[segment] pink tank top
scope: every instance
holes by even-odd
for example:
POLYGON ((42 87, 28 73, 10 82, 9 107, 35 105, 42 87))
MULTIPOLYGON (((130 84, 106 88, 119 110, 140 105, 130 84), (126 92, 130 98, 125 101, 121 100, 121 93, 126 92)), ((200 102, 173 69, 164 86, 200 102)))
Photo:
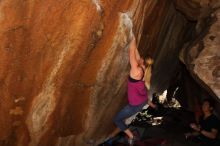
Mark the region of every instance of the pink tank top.
POLYGON ((140 81, 132 82, 128 79, 128 101, 130 105, 138 105, 143 103, 148 100, 147 90, 145 86, 145 82, 141 80, 140 81))

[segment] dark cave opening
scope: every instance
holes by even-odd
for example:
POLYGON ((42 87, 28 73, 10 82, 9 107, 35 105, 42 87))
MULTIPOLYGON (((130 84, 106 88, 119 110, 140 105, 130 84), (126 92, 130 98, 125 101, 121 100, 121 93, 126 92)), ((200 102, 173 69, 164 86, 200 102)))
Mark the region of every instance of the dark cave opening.
MULTIPOLYGON (((216 22, 216 17, 211 16, 211 12, 216 11, 214 10, 211 11, 211 5, 209 5, 203 9, 204 13, 200 18, 199 14, 200 8, 197 6, 190 3, 187 5, 191 11, 184 10, 184 6, 182 6, 180 1, 176 1, 170 4, 167 0, 160 3, 160 7, 164 7, 167 11, 166 13, 163 13, 161 8, 158 8, 158 13, 151 12, 148 17, 144 18, 144 26, 142 34, 139 45, 139 50, 143 56, 152 56, 155 60, 152 71, 152 77, 151 84, 152 88, 150 92, 151 98, 154 93, 162 94, 166 89, 168 93, 168 101, 171 97, 177 86, 179 86, 176 99, 180 102, 182 106, 188 110, 193 111, 199 106, 196 104, 201 104, 202 100, 206 98, 211 98, 216 101, 217 105, 220 105, 220 100, 214 92, 197 76, 192 71, 195 65, 189 62, 194 58, 198 57, 199 53, 204 49, 204 42, 200 41, 208 34, 211 26, 216 22), (196 44, 198 44, 197 52, 192 55, 188 55, 193 52, 189 50, 196 44), (161 27, 157 27, 157 24, 166 23, 161 27), (154 19, 158 17, 159 16, 164 18, 161 19, 154 19)), ((216 106, 216 113, 219 117, 220 110, 219 106, 216 106)))

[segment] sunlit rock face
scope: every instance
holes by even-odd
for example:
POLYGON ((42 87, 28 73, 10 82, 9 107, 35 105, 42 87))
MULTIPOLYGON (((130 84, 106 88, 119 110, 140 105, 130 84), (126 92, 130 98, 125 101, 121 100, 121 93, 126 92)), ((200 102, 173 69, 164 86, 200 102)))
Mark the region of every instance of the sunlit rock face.
POLYGON ((9 146, 60 146, 87 145, 95 139, 99 139, 112 129, 113 125, 111 119, 121 106, 126 100, 126 83, 128 71, 128 49, 127 44, 131 37, 132 33, 131 29, 134 25, 134 33, 141 35, 141 31, 143 27, 143 20, 147 9, 147 5, 153 5, 154 1, 146 3, 146 1, 106 1, 92 0, 86 1, 82 0, 42 1, 3 0, 0 4, 0 9, 1 13, 0 20, 0 37, 1 43, 0 72, 1 90, 0 95, 1 99, 0 106, 0 145, 9 146))
MULTIPOLYGON (((195 36, 192 34, 201 32, 205 19, 199 25, 195 22, 199 16, 198 11, 185 15, 189 10, 179 6, 177 1, 163 0, 119 0, 49 0, 45 1, 19 0, 1 0, 0 5, 0 108, 0 146, 82 146, 100 142, 113 128, 112 118, 126 102, 126 83, 129 70, 128 49, 128 44, 134 32, 137 39, 139 51, 144 58, 148 53, 154 58, 155 62, 153 71, 151 92, 160 92, 167 88, 172 77, 176 72, 179 64, 178 55, 183 45, 195 36), (194 21, 189 22, 188 17, 194 21)), ((213 32, 212 37, 206 37, 207 41, 217 42, 218 34, 213 30, 217 28, 217 23, 212 25, 213 32)), ((199 64, 206 54, 201 52, 195 58, 199 64)), ((211 66, 214 76, 219 76, 218 68, 211 66)), ((196 67, 192 71, 203 73, 200 68, 196 67)), ((213 84, 213 80, 204 80, 208 83, 213 84)), ((197 1, 193 1, 197 6, 201 4, 197 1)), ((184 59, 187 65, 192 62, 184 59)), ((207 48, 209 53, 215 54, 207 48)))

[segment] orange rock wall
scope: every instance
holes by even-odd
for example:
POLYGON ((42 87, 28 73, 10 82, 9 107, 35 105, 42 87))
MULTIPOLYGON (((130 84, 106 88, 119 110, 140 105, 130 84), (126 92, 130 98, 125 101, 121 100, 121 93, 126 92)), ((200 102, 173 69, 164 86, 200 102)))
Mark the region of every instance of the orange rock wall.
POLYGON ((178 63, 178 54, 186 38, 192 35, 187 33, 189 29, 193 31, 194 25, 188 22, 183 15, 176 11, 175 6, 172 1, 166 0, 119 0, 49 0, 45 1, 19 0, 1 0, 0 5, 0 106, 0 146, 83 146, 89 143, 99 143, 113 128, 112 119, 117 111, 126 103, 126 81, 129 69, 128 52, 128 43, 133 32, 137 39, 139 46, 139 50, 142 56, 149 54, 155 58, 155 67, 153 77, 152 86, 154 91, 160 91, 166 88, 171 77, 175 72, 178 63), (165 76, 160 76, 162 72, 165 76))
MULTIPOLYGON (((145 12, 144 8, 146 2, 142 1, 103 1, 93 0, 89 1, 81 0, 77 1, 63 0, 36 1, 6 0, 0 3, 1 16, 0 25, 1 54, 0 61, 0 65, 1 69, 0 74, 1 88, 0 97, 0 116, 2 117, 0 121, 0 145, 21 146, 28 145, 32 146, 39 145, 43 146, 56 145, 86 145, 86 142, 97 132, 97 128, 104 118, 103 127, 111 122, 105 118, 105 111, 112 111, 112 116, 120 105, 120 102, 125 101, 124 97, 126 90, 125 83, 128 70, 127 45, 131 29, 133 24, 130 19, 136 13, 137 17, 141 17, 145 12), (131 12, 130 17, 126 13, 129 8, 131 12)), ((142 18, 135 23, 142 23, 142 18)), ((100 135, 103 131, 96 134, 100 135)))

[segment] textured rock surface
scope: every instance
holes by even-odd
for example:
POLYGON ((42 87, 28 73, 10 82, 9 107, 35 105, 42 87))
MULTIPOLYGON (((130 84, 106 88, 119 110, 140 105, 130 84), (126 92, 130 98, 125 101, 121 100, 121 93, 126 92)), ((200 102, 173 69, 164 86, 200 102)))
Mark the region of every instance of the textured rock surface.
POLYGON ((1 105, 0 116, 3 117, 0 121, 0 135, 1 145, 13 146, 14 145, 28 145, 32 146, 39 145, 43 146, 54 145, 84 145, 95 136, 101 136, 112 123, 110 120, 122 103, 126 101, 124 97, 126 90, 125 82, 128 71, 127 44, 131 31, 132 23, 130 17, 136 18, 135 24, 137 29, 143 27, 143 21, 146 5, 144 1, 108 1, 102 2, 97 0, 85 1, 72 1, 68 0, 60 1, 32 1, 10 0, 8 1, 1 1, 1 34, 0 38, 1 42, 1 59, 0 57, 1 69, 0 75, 1 81, 1 105), (129 9, 130 13, 126 13, 129 9), (99 126, 100 131, 97 130, 99 126))
MULTIPOLYGON (((192 41, 189 45, 186 45, 187 47, 183 49, 180 57, 181 59, 186 65, 188 69, 197 81, 207 89, 212 95, 216 97, 220 97, 220 64, 220 52, 219 48, 220 42, 220 11, 217 9, 216 11, 210 12, 208 16, 207 14, 206 22, 204 25, 206 25, 205 29, 202 30, 198 32, 199 36, 196 40, 192 41)), ((218 4, 210 4, 210 7, 219 6, 219 2, 218 4)))
MULTIPOLYGON (((139 43, 140 52, 144 56, 151 54, 155 60, 152 84, 152 92, 161 91, 167 88, 171 77, 176 74, 176 68, 178 68, 178 54, 183 44, 193 37, 196 22, 190 22, 180 13, 186 13, 188 18, 199 21, 201 10, 189 11, 201 2, 197 0, 189 4, 194 7, 185 7, 181 1, 155 0, 76 0, 49 0, 45 1, 19 0, 1 0, 0 5, 0 116, 0 146, 83 146, 96 141, 100 141, 113 127, 112 118, 126 101, 126 81, 129 69, 127 45, 131 36, 131 27, 139 43), (175 10, 175 5, 179 10, 175 10)), ((197 53, 195 64, 200 64, 206 56, 206 52, 211 55, 212 62, 206 63, 212 71, 212 76, 206 79, 198 75, 212 89, 214 76, 219 80, 219 67, 211 66, 220 58, 213 57, 214 51, 208 47, 197 53)), ((213 34, 204 38, 209 42, 216 42, 216 47, 219 39, 218 28, 218 22, 209 28, 213 34)), ((200 20, 195 32, 200 33, 204 25, 205 18, 200 20)), ((194 68, 193 72, 205 74, 201 65, 194 68)), ((218 3, 216 0, 216 4, 211 5, 213 10, 218 3)), ((188 65, 192 61, 185 60, 188 65)), ((185 5, 190 2, 184 1, 185 5)), ((213 91, 218 93, 219 89, 213 91)))

